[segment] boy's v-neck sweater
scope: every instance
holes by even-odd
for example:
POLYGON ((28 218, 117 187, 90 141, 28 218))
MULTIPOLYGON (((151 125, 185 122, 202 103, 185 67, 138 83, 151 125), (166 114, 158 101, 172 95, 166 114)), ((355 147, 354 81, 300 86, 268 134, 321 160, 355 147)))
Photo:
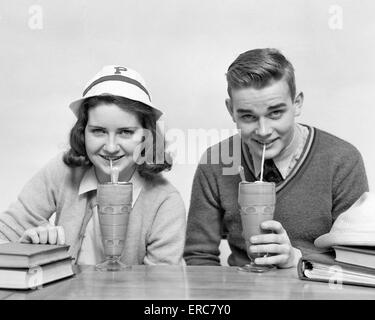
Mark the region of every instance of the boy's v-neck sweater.
MULTIPOLYGON (((293 246, 306 253, 316 249, 313 244, 314 240, 321 235, 330 231, 332 224, 337 217, 351 206, 368 188, 368 184, 362 157, 356 148, 349 143, 328 133, 309 126, 309 134, 303 152, 295 166, 286 179, 276 186, 277 198, 274 219, 280 222, 287 232, 293 246)), ((228 259, 229 265, 242 265, 249 262, 246 252, 237 200, 240 178, 239 174, 229 175, 223 174, 223 169, 234 164, 225 165, 223 160, 216 164, 210 163, 211 155, 220 154, 220 150, 231 150, 235 139, 240 139, 237 134, 208 149, 203 158, 209 161, 199 164, 194 177, 188 220, 187 235, 184 257, 188 265, 219 265, 219 247, 220 241, 225 233, 232 252, 228 259)), ((255 177, 246 165, 242 153, 240 162, 244 167, 247 181, 255 181, 255 177)))

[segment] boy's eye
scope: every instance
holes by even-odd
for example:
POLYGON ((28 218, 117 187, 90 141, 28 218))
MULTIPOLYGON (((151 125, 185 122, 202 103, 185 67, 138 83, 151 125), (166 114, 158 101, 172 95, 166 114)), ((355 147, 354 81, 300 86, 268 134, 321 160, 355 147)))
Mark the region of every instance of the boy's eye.
POLYGON ((245 121, 255 121, 256 119, 257 118, 253 115, 247 114, 245 114, 241 116, 241 119, 245 121))
POLYGON ((278 111, 274 111, 269 114, 270 118, 275 119, 277 119, 281 117, 283 112, 280 110, 276 110, 278 111))

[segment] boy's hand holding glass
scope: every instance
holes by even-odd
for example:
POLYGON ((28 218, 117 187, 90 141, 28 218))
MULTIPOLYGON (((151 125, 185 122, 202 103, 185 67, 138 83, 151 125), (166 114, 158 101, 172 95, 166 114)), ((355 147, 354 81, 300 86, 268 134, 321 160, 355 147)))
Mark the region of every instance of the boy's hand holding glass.
POLYGON ((260 265, 275 265, 280 268, 287 268, 295 266, 301 256, 300 250, 295 248, 292 246, 288 235, 279 221, 272 220, 261 222, 261 229, 271 231, 274 233, 261 234, 251 237, 250 240, 251 244, 249 248, 250 252, 255 253, 261 253, 265 252, 269 255, 262 257, 256 258, 254 262, 260 265))

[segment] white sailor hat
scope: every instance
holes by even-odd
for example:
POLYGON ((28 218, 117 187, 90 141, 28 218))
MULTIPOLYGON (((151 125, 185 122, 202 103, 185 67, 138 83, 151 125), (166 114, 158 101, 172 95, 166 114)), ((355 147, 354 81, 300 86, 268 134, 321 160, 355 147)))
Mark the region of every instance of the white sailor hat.
POLYGON ((323 234, 314 241, 315 246, 321 248, 330 247, 336 245, 361 246, 375 246, 375 193, 365 192, 348 210, 339 215, 333 224, 329 233, 323 234))
POLYGON ((84 100, 90 97, 105 95, 113 95, 122 97, 140 102, 154 109, 158 120, 162 114, 162 113, 159 109, 155 107, 151 101, 151 93, 147 90, 145 81, 139 73, 127 67, 114 65, 110 65, 108 66, 104 66, 86 85, 81 98, 72 102, 69 106, 75 115, 78 116, 78 112, 81 105, 84 100))

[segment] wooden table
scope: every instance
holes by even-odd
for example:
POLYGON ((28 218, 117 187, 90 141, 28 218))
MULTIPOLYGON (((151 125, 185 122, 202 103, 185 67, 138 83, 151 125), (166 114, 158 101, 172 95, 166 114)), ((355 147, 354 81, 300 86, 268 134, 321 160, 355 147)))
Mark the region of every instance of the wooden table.
POLYGON ((330 287, 327 283, 304 281, 298 279, 296 269, 277 269, 261 274, 240 272, 234 267, 160 266, 134 266, 129 270, 118 272, 100 272, 89 266, 81 266, 76 269, 77 274, 73 277, 50 284, 36 290, 24 291, 0 290, 0 299, 109 299, 170 300, 185 300, 189 299, 200 300, 214 299, 218 300, 222 299, 229 300, 236 299, 240 300, 275 299, 375 299, 375 288, 352 286, 347 285, 330 287))

